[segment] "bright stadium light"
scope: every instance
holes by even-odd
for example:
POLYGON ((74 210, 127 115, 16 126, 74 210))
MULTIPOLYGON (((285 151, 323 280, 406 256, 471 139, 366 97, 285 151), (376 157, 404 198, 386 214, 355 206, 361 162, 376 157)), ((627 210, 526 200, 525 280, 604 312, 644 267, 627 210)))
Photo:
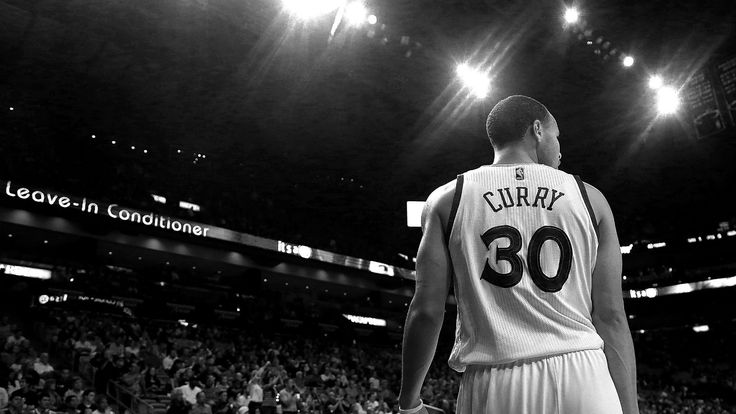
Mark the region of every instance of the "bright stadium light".
POLYGON ((650 89, 655 90, 657 90, 663 86, 663 80, 661 76, 657 75, 654 75, 650 77, 648 85, 650 89))
POLYGON ((345 16, 349 24, 353 26, 359 26, 365 23, 368 19, 368 11, 364 4, 360 1, 354 1, 347 5, 345 9, 345 16))
POLYGON ((344 0, 283 0, 284 9, 300 18, 301 19, 306 20, 320 16, 331 12, 337 9, 344 4, 344 0))
POLYGON ((634 62, 634 58, 631 56, 625 56, 622 62, 625 67, 629 67, 633 66, 634 62))
POLYGON ((479 98, 484 98, 488 95, 490 88, 490 81, 487 75, 479 70, 471 68, 471 67, 464 63, 457 66, 457 74, 465 86, 470 89, 475 96, 479 98))
POLYGON ((656 103, 659 114, 663 115, 667 115, 675 113, 678 109, 680 105, 680 100, 678 93, 676 89, 670 86, 664 86, 657 90, 656 103))
POLYGON ((576 23, 579 19, 580 14, 578 10, 577 9, 573 7, 574 8, 567 8, 564 14, 565 23, 572 24, 576 23))
POLYGON ((692 327, 693 331, 696 332, 700 333, 703 332, 707 332, 710 330, 708 325, 697 325, 692 327))

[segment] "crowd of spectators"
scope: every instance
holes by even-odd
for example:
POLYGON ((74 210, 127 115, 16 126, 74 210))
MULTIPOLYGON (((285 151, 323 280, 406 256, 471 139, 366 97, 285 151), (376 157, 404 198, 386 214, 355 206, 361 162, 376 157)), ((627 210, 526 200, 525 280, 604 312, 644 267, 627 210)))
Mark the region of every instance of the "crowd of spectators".
MULTIPOLYGON (((47 352, 37 352, 20 328, 3 318, 0 331, 4 345, 2 372, 7 381, 0 389, 0 409, 11 414, 111 414, 106 396, 109 380, 117 383, 131 397, 165 399, 167 414, 322 413, 392 413, 397 411, 396 401, 400 372, 400 354, 397 347, 380 347, 353 342, 349 344, 318 335, 308 338, 285 335, 255 335, 228 327, 184 325, 176 322, 134 320, 77 312, 53 312, 40 324, 36 324, 38 340, 42 347, 61 361, 61 368, 54 367, 47 352)), ((734 334, 707 335, 678 332, 653 332, 635 335, 638 355, 640 407, 643 414, 666 413, 722 414, 732 412, 736 390, 736 372, 732 361, 716 351, 734 346, 734 334)), ((424 401, 452 414, 461 376, 447 367, 445 354, 440 351, 421 393, 424 401)), ((118 405, 121 414, 126 408, 118 405)))
POLYGON ((642 414, 668 413, 696 413, 701 414, 720 413, 730 413, 736 411, 736 363, 726 350, 736 347, 736 334, 733 323, 706 332, 695 332, 689 328, 640 332, 634 334, 637 356, 640 403, 642 414))
MULTIPOLYGON (((94 390, 99 395, 105 395, 108 381, 116 381, 132 395, 139 397, 170 395, 168 414, 219 414, 294 412, 323 413, 388 413, 396 411, 400 358, 395 347, 372 347, 354 343, 350 347, 325 337, 302 338, 249 335, 241 331, 210 326, 187 326, 152 322, 146 325, 133 321, 82 313, 74 314, 65 313, 49 316, 42 330, 44 341, 53 354, 65 356, 75 372, 84 372, 87 364, 92 367, 94 390)), ((450 374, 445 364, 436 364, 424 391, 425 400, 452 413, 453 397, 458 391, 458 376, 450 374)), ((73 381, 56 380, 56 384, 70 384, 61 389, 63 397, 78 393, 80 401, 88 402, 96 398, 86 396, 81 379, 73 381)), ((58 409, 78 401, 60 402, 52 407, 58 409)), ((26 405, 36 407, 36 401, 27 397, 26 405)), ((19 353, 17 358, 25 362, 25 354, 19 353)), ((68 376, 69 370, 65 368, 59 375, 68 376)), ((27 372, 20 367, 16 375, 27 372)))
MULTIPOLYGON (((227 321, 200 315, 187 321, 141 311, 136 319, 118 309, 79 310, 46 306, 28 310, 25 314, 0 306, 0 315, 11 315, 19 320, 1 319, 0 410, 13 414, 109 414, 110 405, 121 414, 136 399, 162 401, 168 414, 232 414, 286 412, 321 413, 395 413, 400 374, 400 346, 398 337, 360 337, 346 328, 333 333, 306 322, 315 311, 315 320, 326 321, 317 304, 306 305, 287 295, 249 299, 242 309, 247 318, 227 321), (303 319, 305 325, 298 329, 282 324, 287 319, 303 319)), ((636 332, 634 337, 637 354, 641 413, 727 413, 736 409, 736 365, 725 350, 736 349, 736 334, 732 324, 697 333, 689 329, 636 332)), ((460 378, 446 363, 449 350, 448 335, 442 335, 439 350, 421 395, 424 401, 452 414, 460 378)), ((144 292, 152 288, 141 281, 136 283, 144 292)), ((116 286, 104 277, 99 284, 116 286)), ((127 293, 147 301, 147 295, 127 293)), ((451 334, 451 321, 444 329, 451 334)), ((448 319, 455 319, 450 309, 448 319)))
POLYGON ((0 412, 10 414, 113 414, 105 395, 96 393, 92 388, 85 388, 83 379, 72 374, 72 369, 65 367, 58 370, 53 366, 47 352, 40 352, 24 334, 23 329, 4 315, 0 321, 0 341, 1 347, 0 380, 0 412))

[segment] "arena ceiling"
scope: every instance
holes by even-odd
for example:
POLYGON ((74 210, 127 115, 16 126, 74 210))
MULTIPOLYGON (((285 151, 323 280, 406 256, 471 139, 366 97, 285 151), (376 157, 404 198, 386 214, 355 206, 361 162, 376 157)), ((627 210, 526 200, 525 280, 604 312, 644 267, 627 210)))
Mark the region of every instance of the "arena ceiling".
MULTIPOLYGON (((186 188, 190 179, 210 188, 204 206, 222 190, 253 203, 253 192, 276 205, 294 233, 307 234, 321 230, 339 243, 350 238, 412 254, 419 232, 405 228, 405 200, 423 200, 432 190, 462 172, 493 160, 484 130, 485 115, 498 100, 510 94, 528 94, 545 102, 560 123, 564 169, 599 187, 610 200, 625 242, 705 232, 736 216, 729 202, 736 173, 736 133, 697 141, 678 118, 656 120, 646 83, 649 73, 662 72, 678 85, 716 56, 734 55, 734 9, 730 1, 605 1, 580 5, 589 28, 616 47, 637 57, 635 66, 625 70, 616 59, 604 60, 561 23, 562 2, 451 0, 369 0, 365 3, 380 21, 372 28, 340 28, 328 42, 332 16, 300 24, 282 12, 279 0, 197 0, 119 1, 0 0, 1 99, 4 106, 17 108, 11 116, 33 124, 35 132, 62 156, 48 160, 80 186, 95 180, 98 174, 73 156, 91 144, 89 136, 152 148, 143 172, 126 178, 159 189, 164 181, 186 188), (455 78, 455 64, 466 61, 490 64, 493 78, 491 95, 484 101, 466 100, 455 78), (170 156, 176 149, 208 155, 199 165, 170 156)), ((111 147, 95 168, 111 168, 132 160, 111 147)))

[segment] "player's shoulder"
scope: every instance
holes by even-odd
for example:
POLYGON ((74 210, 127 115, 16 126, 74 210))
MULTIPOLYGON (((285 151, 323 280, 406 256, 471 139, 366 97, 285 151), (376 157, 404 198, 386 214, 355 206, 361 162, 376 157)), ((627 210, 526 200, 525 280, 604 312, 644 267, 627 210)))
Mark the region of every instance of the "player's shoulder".
POLYGON ((452 207, 455 192, 457 184, 457 178, 436 188, 428 197, 425 203, 422 220, 424 222, 429 214, 433 214, 438 216, 443 224, 446 224, 448 218, 452 207))
POLYGON ((584 187, 594 211, 599 221, 611 215, 611 211, 610 207, 606 198, 600 190, 594 186, 584 181, 583 182, 584 187))
POLYGON ((457 178, 436 188, 428 197, 426 203, 427 208, 432 209, 436 209, 441 211, 446 209, 449 213, 452 204, 457 184, 457 178))

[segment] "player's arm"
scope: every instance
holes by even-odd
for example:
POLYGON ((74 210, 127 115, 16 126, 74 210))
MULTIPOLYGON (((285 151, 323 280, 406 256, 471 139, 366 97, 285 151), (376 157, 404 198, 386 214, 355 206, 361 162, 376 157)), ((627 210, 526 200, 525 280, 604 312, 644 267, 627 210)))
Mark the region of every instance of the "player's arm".
POLYGON ((445 239, 444 222, 449 214, 455 186, 453 182, 433 192, 428 199, 422 214, 422 222, 423 236, 420 243, 417 256, 415 292, 405 321, 402 354, 402 370, 401 389, 399 397, 399 406, 405 410, 419 405, 421 388, 435 352, 444 317, 445 305, 449 290, 452 272, 448 250, 445 239))
POLYGON ((612 212, 604 196, 593 186, 585 184, 592 205, 598 221, 599 231, 599 244, 596 263, 593 273, 592 286, 592 299, 593 303, 592 322, 604 342, 604 351, 608 364, 609 371, 620 399, 624 414, 634 414, 639 413, 637 398, 636 367, 634 348, 623 301, 622 288, 622 261, 620 247, 612 212))

